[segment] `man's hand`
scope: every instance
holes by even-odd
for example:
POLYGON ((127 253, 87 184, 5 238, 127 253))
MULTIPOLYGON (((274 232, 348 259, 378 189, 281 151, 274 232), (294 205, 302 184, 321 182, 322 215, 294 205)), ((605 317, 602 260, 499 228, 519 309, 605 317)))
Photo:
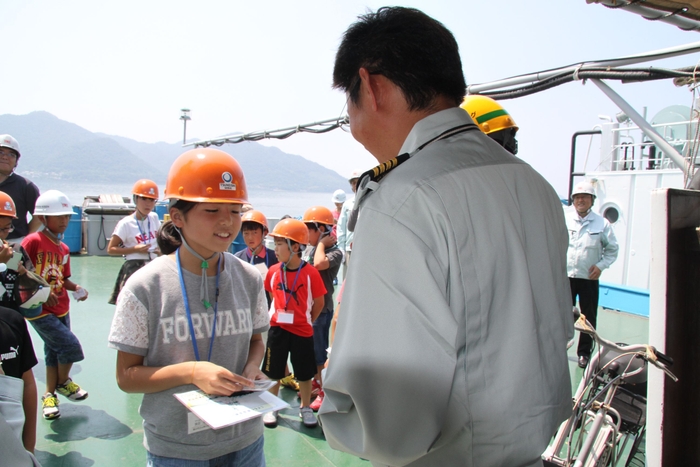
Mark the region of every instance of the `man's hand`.
POLYGON ((598 280, 601 274, 601 270, 595 265, 593 265, 589 270, 589 279, 594 280, 598 280))

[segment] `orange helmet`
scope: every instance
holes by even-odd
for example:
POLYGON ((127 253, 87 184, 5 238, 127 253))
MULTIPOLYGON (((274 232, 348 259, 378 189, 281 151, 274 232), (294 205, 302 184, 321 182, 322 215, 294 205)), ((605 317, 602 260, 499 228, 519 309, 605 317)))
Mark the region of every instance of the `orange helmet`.
POLYGON ((253 210, 249 210, 243 214, 242 218, 242 222, 253 222, 261 225, 264 230, 268 230, 267 220, 263 213, 259 211, 253 210))
POLYGON ((10 196, 4 192, 0 191, 0 216, 3 216, 16 218, 16 208, 14 202, 10 196))
POLYGON ((297 219, 289 218, 288 219, 284 219, 278 222, 270 235, 274 238, 283 238, 291 240, 303 245, 307 245, 309 242, 309 234, 306 225, 297 219))
POLYGON ((142 179, 137 181, 134 185, 132 189, 132 195, 140 196, 144 198, 157 199, 159 198, 159 190, 157 184, 151 180, 147 179, 142 179))
POLYGON ((172 164, 166 181, 165 198, 172 200, 182 200, 194 202, 223 203, 248 203, 247 190, 243 172, 237 161, 230 155, 218 149, 206 148, 197 148, 188 151, 179 156, 172 164))
POLYGON ((305 223, 319 223, 329 225, 334 225, 334 220, 332 212, 327 208, 323 206, 315 206, 306 210, 301 220, 305 223))

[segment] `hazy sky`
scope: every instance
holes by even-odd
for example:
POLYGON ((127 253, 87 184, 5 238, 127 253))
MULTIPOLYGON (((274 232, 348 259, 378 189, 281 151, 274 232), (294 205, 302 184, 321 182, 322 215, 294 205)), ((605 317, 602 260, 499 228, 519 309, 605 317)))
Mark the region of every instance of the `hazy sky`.
MULTIPOLYGON (((205 139, 236 131, 273 129, 337 117, 344 106, 344 95, 331 89, 333 59, 341 35, 358 14, 381 7, 385 2, 345 0, 305 1, 190 1, 164 0, 105 2, 87 1, 0 1, 0 43, 4 44, 0 82, 0 114, 24 114, 40 109, 93 131, 118 135, 146 142, 182 140, 181 107, 192 109, 187 136, 205 139)), ((699 41, 700 35, 665 24, 649 22, 636 15, 579 0, 535 1, 426 0, 401 3, 416 7, 444 23, 457 37, 468 83, 479 83, 579 62, 634 54, 699 41)), ((598 115, 613 115, 619 110, 592 84, 575 83, 516 100, 501 101, 519 125, 520 156, 543 174, 563 194, 567 183, 571 135, 574 131, 590 129, 599 122, 598 115)), ((375 166, 375 161, 348 133, 338 130, 325 135, 296 135, 283 142, 267 142, 347 175, 352 169, 375 166)), ((667 105, 691 105, 692 97, 687 88, 675 88, 670 81, 649 84, 611 85, 641 112, 646 105, 650 119, 667 105)), ((694 66, 700 57, 695 55, 651 64, 655 66, 694 66)))

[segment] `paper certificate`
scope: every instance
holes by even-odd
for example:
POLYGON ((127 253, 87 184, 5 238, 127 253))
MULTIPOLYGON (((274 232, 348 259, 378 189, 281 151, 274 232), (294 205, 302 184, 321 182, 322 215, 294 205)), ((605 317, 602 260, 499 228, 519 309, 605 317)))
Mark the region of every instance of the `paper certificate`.
POLYGON ((262 415, 267 412, 280 410, 289 407, 288 403, 266 391, 254 392, 239 396, 211 396, 200 390, 173 394, 176 398, 201 420, 213 429, 218 429, 236 424, 262 415))

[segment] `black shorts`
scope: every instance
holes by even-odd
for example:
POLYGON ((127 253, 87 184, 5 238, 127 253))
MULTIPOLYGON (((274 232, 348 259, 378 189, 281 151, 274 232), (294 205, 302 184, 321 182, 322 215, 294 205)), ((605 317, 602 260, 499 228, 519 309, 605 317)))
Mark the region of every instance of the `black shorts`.
POLYGON ((271 379, 278 380, 285 377, 285 369, 289 355, 291 354, 291 362, 295 376, 298 381, 307 381, 313 378, 317 370, 314 353, 313 337, 304 337, 296 335, 277 326, 271 326, 268 332, 267 339, 267 345, 262 368, 263 373, 271 379))

